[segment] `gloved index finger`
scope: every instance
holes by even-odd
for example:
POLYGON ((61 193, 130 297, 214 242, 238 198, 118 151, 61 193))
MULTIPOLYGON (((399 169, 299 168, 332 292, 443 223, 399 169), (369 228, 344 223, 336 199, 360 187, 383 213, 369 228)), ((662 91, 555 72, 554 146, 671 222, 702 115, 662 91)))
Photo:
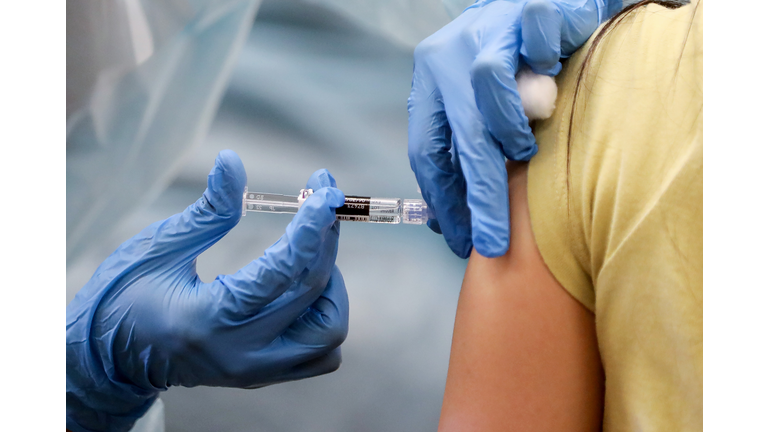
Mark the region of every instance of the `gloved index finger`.
POLYGON ((447 112, 455 135, 454 139, 466 183, 466 196, 471 215, 472 245, 482 256, 495 257, 505 254, 509 247, 509 217, 508 188, 504 154, 499 144, 491 135, 474 103, 470 102, 461 106, 455 104, 450 105, 447 112))
POLYGON ((235 309, 239 314, 246 315, 254 314, 285 292, 299 277, 309 264, 323 249, 323 243, 336 219, 335 209, 344 205, 344 194, 336 188, 325 187, 313 193, 303 204, 286 229, 286 233, 258 259, 253 261, 235 274, 220 277, 223 286, 227 288, 236 303, 235 309))
POLYGON ((465 185, 456 154, 451 153, 451 132, 440 92, 427 67, 424 57, 430 46, 419 45, 414 56, 416 63, 411 93, 408 102, 409 121, 408 132, 408 151, 410 162, 423 196, 429 207, 434 210, 439 226, 432 220, 429 225, 435 232, 441 232, 452 251, 462 258, 468 257, 471 250, 471 229, 465 193, 465 185))
MULTIPOLYGON (((320 169, 313 173, 310 177, 306 185, 307 188, 315 191, 327 187, 331 187, 336 188, 337 184, 335 179, 327 169, 320 169)), ((340 230, 339 222, 337 220, 332 226, 332 230, 338 235, 340 230)))
POLYGON ((315 190, 318 190, 325 187, 331 187, 336 188, 337 186, 335 178, 331 174, 327 169, 320 169, 313 173, 308 181, 306 185, 307 188, 315 190))

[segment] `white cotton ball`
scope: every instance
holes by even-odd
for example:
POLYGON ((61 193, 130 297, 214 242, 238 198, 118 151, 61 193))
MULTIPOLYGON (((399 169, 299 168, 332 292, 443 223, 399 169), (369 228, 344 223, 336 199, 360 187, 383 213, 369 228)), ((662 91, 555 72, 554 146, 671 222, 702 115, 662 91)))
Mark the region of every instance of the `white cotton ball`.
POLYGON ((529 120, 545 119, 551 116, 555 108, 555 104, 557 96, 557 86, 553 77, 534 73, 530 68, 526 66, 516 75, 516 80, 524 111, 529 120))

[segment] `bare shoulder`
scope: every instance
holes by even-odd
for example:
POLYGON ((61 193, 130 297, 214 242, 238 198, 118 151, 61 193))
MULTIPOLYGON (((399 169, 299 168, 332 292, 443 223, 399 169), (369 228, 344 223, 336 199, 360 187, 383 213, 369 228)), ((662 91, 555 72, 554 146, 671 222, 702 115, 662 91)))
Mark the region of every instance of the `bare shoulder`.
POLYGON ((508 163, 510 193, 511 223, 510 249, 506 255, 491 260, 473 252, 466 271, 456 317, 448 377, 439 427, 439 431, 562 430, 600 430, 602 419, 602 372, 595 334, 594 316, 564 290, 547 268, 537 248, 528 213, 527 190, 527 163, 508 163))

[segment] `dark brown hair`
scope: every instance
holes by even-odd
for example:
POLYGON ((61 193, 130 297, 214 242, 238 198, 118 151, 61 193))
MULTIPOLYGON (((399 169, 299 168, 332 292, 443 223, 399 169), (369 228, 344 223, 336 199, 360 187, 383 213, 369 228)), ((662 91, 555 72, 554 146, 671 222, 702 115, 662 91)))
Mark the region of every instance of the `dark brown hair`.
POLYGON ((651 4, 657 4, 670 9, 675 9, 688 4, 688 1, 650 0, 642 0, 642 1, 629 5, 610 19, 605 24, 595 37, 593 42, 588 49, 584 60, 580 67, 576 82, 575 92, 571 109, 567 138, 566 142, 567 152, 566 182, 567 188, 567 202, 568 214, 570 214, 570 183, 571 139, 574 120, 574 114, 576 110, 576 104, 583 79, 600 42, 607 34, 624 20, 632 12, 644 6, 651 4))

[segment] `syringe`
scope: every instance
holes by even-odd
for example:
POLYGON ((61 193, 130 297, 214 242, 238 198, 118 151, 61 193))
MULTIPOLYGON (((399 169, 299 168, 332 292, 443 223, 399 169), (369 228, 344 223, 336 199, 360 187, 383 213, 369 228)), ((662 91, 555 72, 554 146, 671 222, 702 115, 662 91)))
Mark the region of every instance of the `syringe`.
MULTIPOLYGON (((409 224, 425 224, 431 215, 425 202, 420 199, 383 198, 346 195, 345 204, 341 207, 336 209, 337 220, 375 223, 396 224, 402 223, 409 224)), ((256 192, 249 192, 246 186, 243 201, 243 217, 248 211, 274 213, 286 213, 293 214, 297 213, 303 202, 313 193, 313 189, 301 189, 298 196, 256 192)))

